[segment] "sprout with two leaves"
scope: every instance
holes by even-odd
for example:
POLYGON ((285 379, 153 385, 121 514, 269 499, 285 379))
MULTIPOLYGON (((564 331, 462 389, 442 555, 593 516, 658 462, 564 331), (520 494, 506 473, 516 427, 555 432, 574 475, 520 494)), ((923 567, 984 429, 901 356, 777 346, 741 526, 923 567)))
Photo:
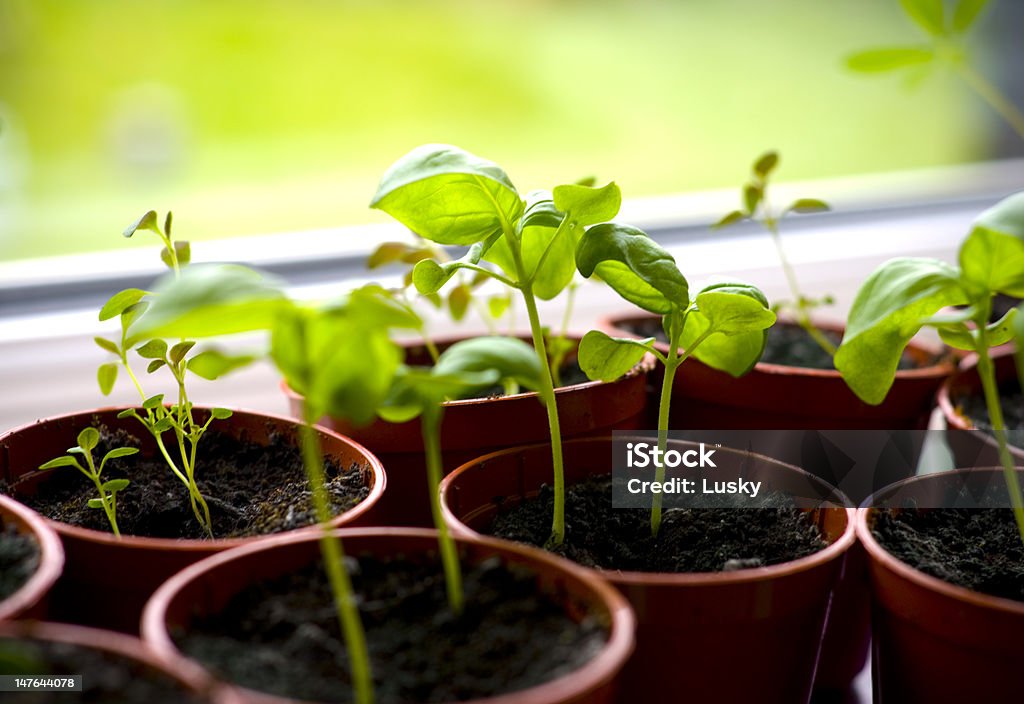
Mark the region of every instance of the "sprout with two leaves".
MULTIPOLYGON (((577 247, 575 258, 580 273, 586 278, 596 274, 624 299, 648 311, 662 316, 662 324, 668 340, 668 351, 664 355, 654 347, 654 339, 613 338, 600 331, 588 331, 579 346, 579 364, 591 379, 613 380, 634 366, 649 351, 665 366, 658 416, 658 448, 663 453, 666 447, 673 382, 679 366, 690 356, 738 378, 750 371, 760 358, 766 344, 767 330, 776 320, 763 293, 755 287, 744 283, 719 283, 704 288, 691 299, 689 284, 671 255, 642 231, 627 225, 602 224, 588 230, 577 247)), ((652 533, 657 537, 662 519, 661 494, 654 494, 650 524, 652 533)), ((656 468, 656 482, 664 482, 665 468, 659 464, 656 468)))

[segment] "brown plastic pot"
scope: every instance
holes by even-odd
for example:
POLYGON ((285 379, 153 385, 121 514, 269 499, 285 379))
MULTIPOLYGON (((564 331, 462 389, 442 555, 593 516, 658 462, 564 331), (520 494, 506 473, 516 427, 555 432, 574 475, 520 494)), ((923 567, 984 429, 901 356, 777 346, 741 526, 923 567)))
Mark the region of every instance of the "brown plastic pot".
MULTIPOLYGON (((119 539, 112 534, 46 519, 47 524, 59 533, 66 556, 65 571, 52 592, 51 618, 136 633, 142 608, 154 590, 172 574, 209 555, 258 540, 254 538, 202 540, 155 538, 124 535, 119 539), (97 603, 116 604, 117 608, 98 614, 92 605, 97 603)), ((134 418, 117 419, 120 408, 108 408, 50 418, 9 431, 0 437, 0 477, 8 483, 15 498, 43 490, 51 473, 36 472, 38 466, 75 445, 78 432, 87 427, 102 424, 113 430, 123 429, 140 437, 142 455, 156 455, 155 443, 134 418)), ((371 494, 360 504, 334 519, 333 525, 372 525, 374 510, 384 492, 386 481, 382 465, 370 452, 354 442, 326 429, 318 429, 322 451, 346 466, 356 462, 369 468, 364 477, 371 494)), ((231 418, 218 424, 217 431, 265 445, 272 434, 298 441, 298 424, 291 418, 235 410, 231 418)), ((298 531, 317 530, 314 525, 298 531)))
MULTIPOLYGON (((993 436, 984 431, 976 430, 973 421, 960 412, 961 399, 972 396, 982 397, 983 393, 981 381, 977 368, 977 355, 971 354, 964 359, 956 373, 945 381, 937 394, 937 401, 947 424, 947 439, 956 467, 961 468, 999 465, 1000 461, 997 442, 993 436)), ((992 351, 997 384, 1001 386, 1018 380, 1013 347, 1003 346, 992 351)), ((1011 446, 1010 451, 1018 463, 1024 463, 1024 448, 1011 446)))
POLYGON ((39 553, 38 565, 32 576, 15 592, 0 602, 0 621, 21 618, 42 619, 46 617, 48 594, 62 573, 64 565, 64 551, 57 533, 45 523, 42 517, 10 498, 0 495, 0 529, 12 523, 20 534, 29 535, 35 540, 39 553))
MULTIPOLYGON (((158 658, 148 646, 137 638, 112 631, 58 623, 46 623, 31 621, 0 622, 0 638, 8 638, 66 644, 98 651, 124 659, 166 677, 180 684, 182 695, 189 694, 213 704, 240 704, 240 700, 234 693, 219 685, 200 668, 189 662, 176 663, 169 665, 158 658)), ((74 697, 66 699, 67 695, 53 694, 54 701, 73 701, 74 697)), ((80 674, 85 679, 90 678, 90 672, 66 674, 80 674)))
MULTIPOLYGON (((830 544, 818 553, 780 565, 731 572, 674 574, 595 571, 616 586, 635 608, 638 625, 636 650, 623 675, 621 703, 659 701, 670 691, 678 701, 727 703, 798 704, 809 699, 831 595, 844 567, 844 556, 854 543, 853 512, 844 496, 813 475, 767 457, 721 448, 715 457, 722 480, 731 479, 741 471, 746 479, 764 479, 771 488, 810 498, 831 500, 829 507, 814 510, 815 520, 830 544)), ((549 444, 495 452, 459 467, 441 483, 444 517, 457 535, 476 536, 488 530, 500 507, 537 495, 542 484, 551 482, 552 467, 549 444)), ((607 474, 611 469, 612 447, 609 438, 570 441, 564 444, 566 484, 571 484, 594 474, 607 474)), ((696 447, 693 443, 670 441, 673 446, 696 447)))
MULTIPOLYGON (((611 586, 588 571, 543 552, 496 539, 468 540, 464 538, 458 540, 466 561, 472 564, 497 556, 508 564, 523 566, 536 574, 539 588, 565 602, 566 611, 581 619, 586 613, 603 620, 609 627, 609 639, 593 659, 577 670, 532 688, 473 702, 469 704, 604 704, 613 700, 619 673, 633 650, 635 620, 629 605, 611 586)), ((164 662, 179 662, 185 659, 169 636, 169 629, 187 629, 190 621, 205 614, 220 612, 232 597, 252 582, 278 577, 313 563, 321 557, 317 535, 280 536, 211 557, 186 569, 165 583, 154 595, 144 610, 142 636, 164 662)), ((341 529, 334 534, 342 539, 348 554, 436 556, 437 538, 435 531, 411 528, 341 529)), ((237 691, 251 704, 281 704, 290 700, 236 686, 237 691)))
MULTIPOLYGON (((956 586, 919 571, 892 556, 876 541, 871 529, 880 506, 915 501, 922 506, 953 505, 942 498, 954 496, 965 484, 976 481, 989 486, 1002 482, 1002 468, 981 468, 924 475, 901 481, 872 497, 869 508, 860 508, 856 521, 857 535, 869 554, 873 602, 872 668, 875 704, 933 704, 937 702, 1007 702, 1020 700, 1020 665, 1024 660, 1024 602, 994 597, 956 586)), ((1024 469, 1017 472, 1024 482, 1024 469)))
MULTIPOLYGON (((534 392, 494 398, 447 401, 440 438, 446 473, 478 456, 501 449, 549 441, 550 435, 546 410, 534 392)), ((378 420, 366 427, 357 427, 340 418, 323 418, 321 424, 356 440, 376 454, 388 469, 390 481, 389 490, 382 503, 382 510, 388 524, 430 527, 432 523, 419 419, 397 424, 378 420)), ((647 375, 654 367, 654 359, 648 355, 635 370, 615 382, 586 382, 556 389, 562 438, 592 437, 609 434, 613 430, 641 429, 645 421, 647 375)), ((422 344, 406 344, 406 361, 411 364, 429 364, 429 357, 422 344)), ((292 414, 301 415, 302 398, 283 383, 292 414)), ((448 338, 437 341, 438 350, 443 350, 463 338, 448 338)), ((570 336, 578 342, 580 336, 570 336)))

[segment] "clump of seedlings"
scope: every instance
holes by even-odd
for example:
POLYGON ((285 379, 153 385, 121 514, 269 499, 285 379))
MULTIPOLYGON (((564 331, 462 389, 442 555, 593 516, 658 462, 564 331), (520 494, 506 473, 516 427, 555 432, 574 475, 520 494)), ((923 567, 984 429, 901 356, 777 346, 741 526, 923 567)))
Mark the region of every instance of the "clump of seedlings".
POLYGON ((78 445, 69 449, 68 454, 51 460, 40 466, 39 470, 50 470, 62 467, 74 467, 93 483, 99 497, 88 500, 89 508, 104 510, 114 536, 121 537, 116 519, 117 507, 117 494, 128 487, 130 480, 121 478, 103 481, 102 474, 109 460, 138 454, 138 449, 129 447, 114 448, 105 453, 97 466, 92 454, 100 442, 100 434, 97 429, 90 427, 81 431, 77 437, 78 445), (79 456, 85 460, 85 466, 78 460, 79 456))
POLYGON ((780 222, 788 215, 795 213, 808 213, 828 211, 829 207, 824 201, 813 198, 798 198, 780 211, 775 211, 769 201, 769 177, 779 164, 779 154, 774 151, 768 151, 760 156, 753 164, 749 181, 742 187, 742 207, 725 215, 714 227, 721 228, 746 220, 760 223, 770 234, 792 297, 792 301, 776 302, 773 311, 791 310, 797 323, 831 359, 834 355, 837 347, 812 322, 811 315, 818 306, 829 305, 834 301, 830 295, 820 299, 812 299, 802 293, 794 270, 785 253, 779 229, 780 222))
POLYGON ((978 354, 977 368, 992 430, 996 439, 1017 526, 1024 540, 1024 501, 1008 445, 1004 418, 990 348, 1009 342, 1020 329, 1024 313, 1014 308, 996 322, 989 322, 993 297, 1000 293, 1017 297, 1024 296, 1024 192, 1008 197, 980 215, 960 247, 957 267, 931 258, 896 258, 882 264, 861 286, 851 309, 845 334, 835 358, 836 367, 852 390, 868 404, 881 404, 892 384, 900 356, 911 338, 924 326, 935 328, 946 345, 978 354), (951 311, 942 310, 955 306, 962 307, 951 311))
MULTIPOLYGON (((744 283, 721 283, 707 286, 691 298, 689 284, 678 268, 673 257, 642 231, 627 225, 603 224, 589 229, 576 247, 575 260, 580 273, 585 277, 597 274, 624 299, 648 311, 662 316, 662 324, 668 340, 668 351, 664 355, 654 347, 654 339, 613 338, 600 331, 589 331, 579 346, 579 363, 589 378, 607 381, 616 379, 635 365, 647 353, 653 354, 665 367, 658 414, 658 457, 663 457, 666 447, 673 381, 678 368, 690 356, 737 377, 749 372, 760 358, 766 343, 768 329, 777 319, 763 293, 755 287, 744 283)), ((662 498, 660 493, 654 493, 651 514, 651 532, 657 537, 662 520, 662 498)), ((658 462, 655 481, 664 482, 665 466, 658 462)))

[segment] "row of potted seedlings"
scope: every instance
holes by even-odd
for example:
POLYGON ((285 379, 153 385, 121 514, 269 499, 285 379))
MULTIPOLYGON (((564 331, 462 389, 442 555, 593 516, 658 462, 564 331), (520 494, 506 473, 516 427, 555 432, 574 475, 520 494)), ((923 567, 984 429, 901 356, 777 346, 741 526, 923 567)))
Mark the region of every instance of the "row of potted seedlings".
POLYGON ((150 292, 131 288, 110 298, 99 318, 120 322, 116 336, 96 341, 111 357, 96 375, 105 394, 120 380, 138 389, 139 406, 74 414, 28 425, 0 436, 4 573, 0 648, 21 650, 26 673, 73 674, 89 646, 173 685, 144 697, 177 701, 181 688, 213 700, 584 702, 643 701, 675 692, 693 701, 807 702, 814 688, 845 688, 864 665, 873 620, 876 697, 881 701, 1002 701, 1010 692, 1024 618, 1024 511, 1007 431, 1023 421, 1010 339, 1024 339, 1024 314, 989 321, 993 294, 1024 295, 1024 195, 1013 196, 981 215, 963 243, 958 266, 907 257, 886 262, 861 286, 845 328, 818 327, 784 253, 778 230, 784 215, 828 208, 821 200, 799 199, 781 213, 768 209, 767 188, 779 158, 772 152, 756 160, 739 209, 720 224, 754 217, 772 233, 794 301, 776 308, 751 284, 724 281, 694 292, 671 255, 638 229, 614 222, 621 200, 617 185, 570 184, 521 196, 501 167, 454 147, 426 144, 388 169, 372 202, 418 235, 418 245, 386 245, 374 257, 414 264, 401 291, 369 285, 316 305, 291 299, 273 278, 241 266, 191 264, 188 244, 172 237, 172 220, 149 212, 125 233, 155 233, 170 271, 150 292), (991 432, 959 451, 1002 466, 911 478, 920 447, 910 447, 895 484, 874 495, 853 483, 854 503, 784 443, 774 448, 717 449, 714 480, 760 482, 766 489, 741 507, 665 507, 659 494, 647 510, 612 509, 612 432, 656 427, 659 450, 696 451, 696 443, 670 438, 670 429, 908 429, 924 427, 941 384, 941 403, 954 427, 968 411, 991 432), (268 359, 280 370, 294 419, 193 406, 188 395, 192 374, 212 380, 254 360, 211 345, 218 337, 266 330, 268 359), (542 324, 536 302, 576 290, 580 278, 598 278, 641 312, 613 320, 579 338, 542 324), (471 304, 498 314, 513 296, 528 312, 529 335, 434 341, 413 306, 416 294, 459 315, 471 304), (947 505, 974 482, 1014 510, 913 509, 947 505), (975 354, 959 367, 910 341, 925 325, 936 328, 948 346, 975 354), (174 394, 147 393, 150 375, 166 374, 174 394), (491 301, 476 300, 484 280, 504 287, 491 301), (90 625, 68 629, 29 620, 42 617, 90 625), (417 343, 395 343, 395 332, 421 336, 417 343), (134 633, 141 622, 142 648, 116 630, 134 633), (449 244, 467 248, 457 260, 445 255, 449 244))

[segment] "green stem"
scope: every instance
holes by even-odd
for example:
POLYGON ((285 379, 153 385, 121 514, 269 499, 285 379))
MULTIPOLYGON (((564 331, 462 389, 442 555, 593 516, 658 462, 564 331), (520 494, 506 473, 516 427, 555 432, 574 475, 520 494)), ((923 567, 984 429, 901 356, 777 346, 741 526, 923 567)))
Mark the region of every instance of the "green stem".
POLYGON ((995 111, 1005 120, 1020 137, 1024 139, 1024 114, 994 85, 970 66, 965 64, 955 64, 955 69, 966 83, 995 111))
POLYGON ((434 406, 424 410, 421 425, 421 429, 424 446, 433 521, 438 532, 438 541, 446 582, 446 587, 449 606, 457 616, 463 612, 464 595, 456 543, 450 534, 442 515, 439 488, 443 475, 443 465, 440 444, 440 429, 443 413, 441 406, 434 406))
POLYGON ((830 357, 835 357, 836 347, 813 324, 807 311, 806 298, 801 294, 795 272, 785 253, 776 221, 773 217, 765 217, 764 222, 765 226, 769 231, 792 296, 797 309, 797 322, 809 335, 830 357))
POLYGON ((998 445, 1000 459, 1015 518, 1023 542, 1024 540, 1024 499, 1006 437, 1005 423, 1000 402, 994 367, 987 346, 987 338, 984 327, 979 327, 978 371, 982 384, 989 417, 998 445))
POLYGON ((319 542, 335 604, 336 613, 348 650, 355 704, 371 704, 374 700, 373 683, 365 634, 354 597, 353 589, 344 564, 345 557, 341 541, 332 535, 330 525, 331 513, 325 483, 322 455, 318 436, 312 425, 317 420, 306 411, 304 423, 300 427, 301 447, 304 465, 310 485, 315 513, 321 529, 319 542))
POLYGON ((100 474, 96 469, 91 453, 87 451, 85 457, 89 469, 88 476, 93 482, 98 493, 103 507, 115 537, 120 538, 120 532, 116 520, 116 510, 108 500, 102 485, 100 474))
POLYGON ((437 363, 439 358, 439 352, 436 346, 424 329, 421 333, 424 343, 424 345, 434 365, 437 363))

